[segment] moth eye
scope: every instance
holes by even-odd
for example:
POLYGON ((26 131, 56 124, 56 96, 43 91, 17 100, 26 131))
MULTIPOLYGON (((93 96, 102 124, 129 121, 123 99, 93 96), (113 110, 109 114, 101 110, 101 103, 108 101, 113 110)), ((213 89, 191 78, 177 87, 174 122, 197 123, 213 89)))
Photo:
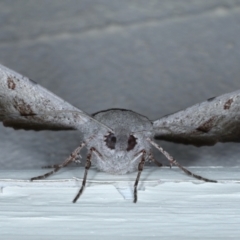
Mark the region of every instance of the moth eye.
POLYGON ((128 140, 128 144, 127 151, 129 151, 133 149, 137 143, 136 138, 132 135, 130 135, 128 140))
POLYGON ((105 136, 105 140, 107 147, 111 149, 115 149, 116 139, 115 135, 112 133, 108 134, 110 135, 105 136))

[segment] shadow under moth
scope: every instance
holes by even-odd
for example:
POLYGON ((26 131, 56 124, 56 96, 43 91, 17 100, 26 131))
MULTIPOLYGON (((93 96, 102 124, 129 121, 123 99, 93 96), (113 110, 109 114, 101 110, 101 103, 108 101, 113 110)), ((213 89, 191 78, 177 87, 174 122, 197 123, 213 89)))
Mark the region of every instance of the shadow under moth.
POLYGON ((197 146, 213 145, 219 142, 240 142, 240 90, 222 95, 218 97, 211 98, 206 101, 169 115, 165 116, 153 121, 142 115, 130 110, 122 109, 109 109, 90 115, 75 107, 39 85, 35 82, 1 65, 0 66, 0 119, 5 127, 11 127, 15 129, 36 130, 80 130, 83 134, 83 141, 70 155, 62 164, 50 166, 53 170, 41 176, 33 177, 30 181, 46 178, 77 159, 82 148, 85 147, 88 152, 85 167, 85 171, 82 182, 82 186, 73 201, 75 203, 83 192, 86 183, 88 171, 92 163, 98 170, 114 174, 123 174, 136 171, 137 175, 134 186, 134 202, 137 203, 137 188, 141 173, 144 167, 145 162, 150 161, 154 162, 157 166, 163 166, 154 158, 150 148, 155 147, 167 158, 171 165, 175 165, 181 169, 187 174, 197 179, 209 182, 218 182, 200 176, 193 173, 182 166, 167 152, 153 140, 162 140, 185 144, 189 144, 197 146))

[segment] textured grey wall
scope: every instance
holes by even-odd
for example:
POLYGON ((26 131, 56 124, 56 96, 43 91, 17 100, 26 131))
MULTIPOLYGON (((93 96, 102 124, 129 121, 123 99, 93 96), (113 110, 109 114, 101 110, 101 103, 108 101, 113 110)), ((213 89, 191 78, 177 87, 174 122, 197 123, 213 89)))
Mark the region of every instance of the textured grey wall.
MULTIPOLYGON (((43 0, 17 0, 13 1, 1 0, 0 5, 0 62, 5 65, 31 78, 79 108, 90 113, 108 108, 117 107, 131 109, 154 119, 214 96, 240 88, 240 0, 181 0, 177 1, 169 0, 156 1, 122 0, 72 0, 68 1, 60 0, 51 1, 43 0)), ((26 168, 60 162, 80 143, 82 137, 76 132, 45 132, 37 133, 33 132, 17 131, 0 126, 0 145, 1 153, 0 158, 1 168, 11 168, 15 167, 26 168)), ((227 165, 231 166, 240 165, 239 144, 218 144, 213 147, 206 147, 198 148, 167 143, 161 144, 182 163, 186 165, 227 165)), ((157 154, 160 161, 164 158, 157 154)))

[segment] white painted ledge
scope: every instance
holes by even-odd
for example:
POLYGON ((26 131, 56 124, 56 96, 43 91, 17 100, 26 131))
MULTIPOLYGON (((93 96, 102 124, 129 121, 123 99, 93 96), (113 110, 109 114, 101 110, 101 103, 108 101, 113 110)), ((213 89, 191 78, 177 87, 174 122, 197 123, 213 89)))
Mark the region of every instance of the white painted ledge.
POLYGON ((132 191, 136 173, 119 176, 98 172, 93 168, 89 171, 88 184, 83 194, 75 205, 71 202, 81 185, 81 181, 76 181, 74 177, 82 178, 84 169, 79 167, 65 169, 45 180, 29 182, 29 178, 45 173, 47 169, 7 171, 0 170, 0 185, 1 189, 0 198, 0 231, 1 239, 64 239, 128 239, 140 239, 148 237, 154 237, 164 239, 239 239, 240 233, 240 176, 240 168, 218 168, 214 167, 202 168, 188 168, 195 173, 213 179, 219 180, 219 183, 206 183, 189 177, 177 168, 170 169, 149 167, 144 169, 139 185, 138 200, 137 204, 132 203, 132 191))

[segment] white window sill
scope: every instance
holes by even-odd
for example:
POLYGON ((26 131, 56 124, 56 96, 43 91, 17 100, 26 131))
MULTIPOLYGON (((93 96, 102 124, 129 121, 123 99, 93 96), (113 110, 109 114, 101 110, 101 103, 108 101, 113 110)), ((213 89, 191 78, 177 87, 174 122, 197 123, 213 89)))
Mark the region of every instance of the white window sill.
POLYGON ((76 204, 71 203, 81 185, 81 181, 84 171, 83 167, 72 167, 64 169, 45 180, 31 182, 27 179, 46 173, 49 169, 19 170, 0 170, 0 185, 1 189, 0 198, 1 204, 0 225, 1 239, 51 239, 56 236, 58 240, 65 239, 82 239, 81 237, 88 236, 88 239, 95 239, 99 237, 112 239, 118 236, 141 237, 154 236, 163 239, 229 239, 230 237, 238 239, 240 232, 239 226, 240 222, 240 184, 240 168, 195 167, 189 168, 192 172, 208 178, 219 180, 219 183, 206 183, 185 175, 182 171, 177 168, 170 169, 168 168, 146 167, 143 172, 139 183, 138 200, 137 204, 132 203, 132 191, 135 179, 136 173, 119 176, 99 172, 92 168, 89 172, 86 189, 76 204), (79 181, 73 178, 78 177, 79 181))

